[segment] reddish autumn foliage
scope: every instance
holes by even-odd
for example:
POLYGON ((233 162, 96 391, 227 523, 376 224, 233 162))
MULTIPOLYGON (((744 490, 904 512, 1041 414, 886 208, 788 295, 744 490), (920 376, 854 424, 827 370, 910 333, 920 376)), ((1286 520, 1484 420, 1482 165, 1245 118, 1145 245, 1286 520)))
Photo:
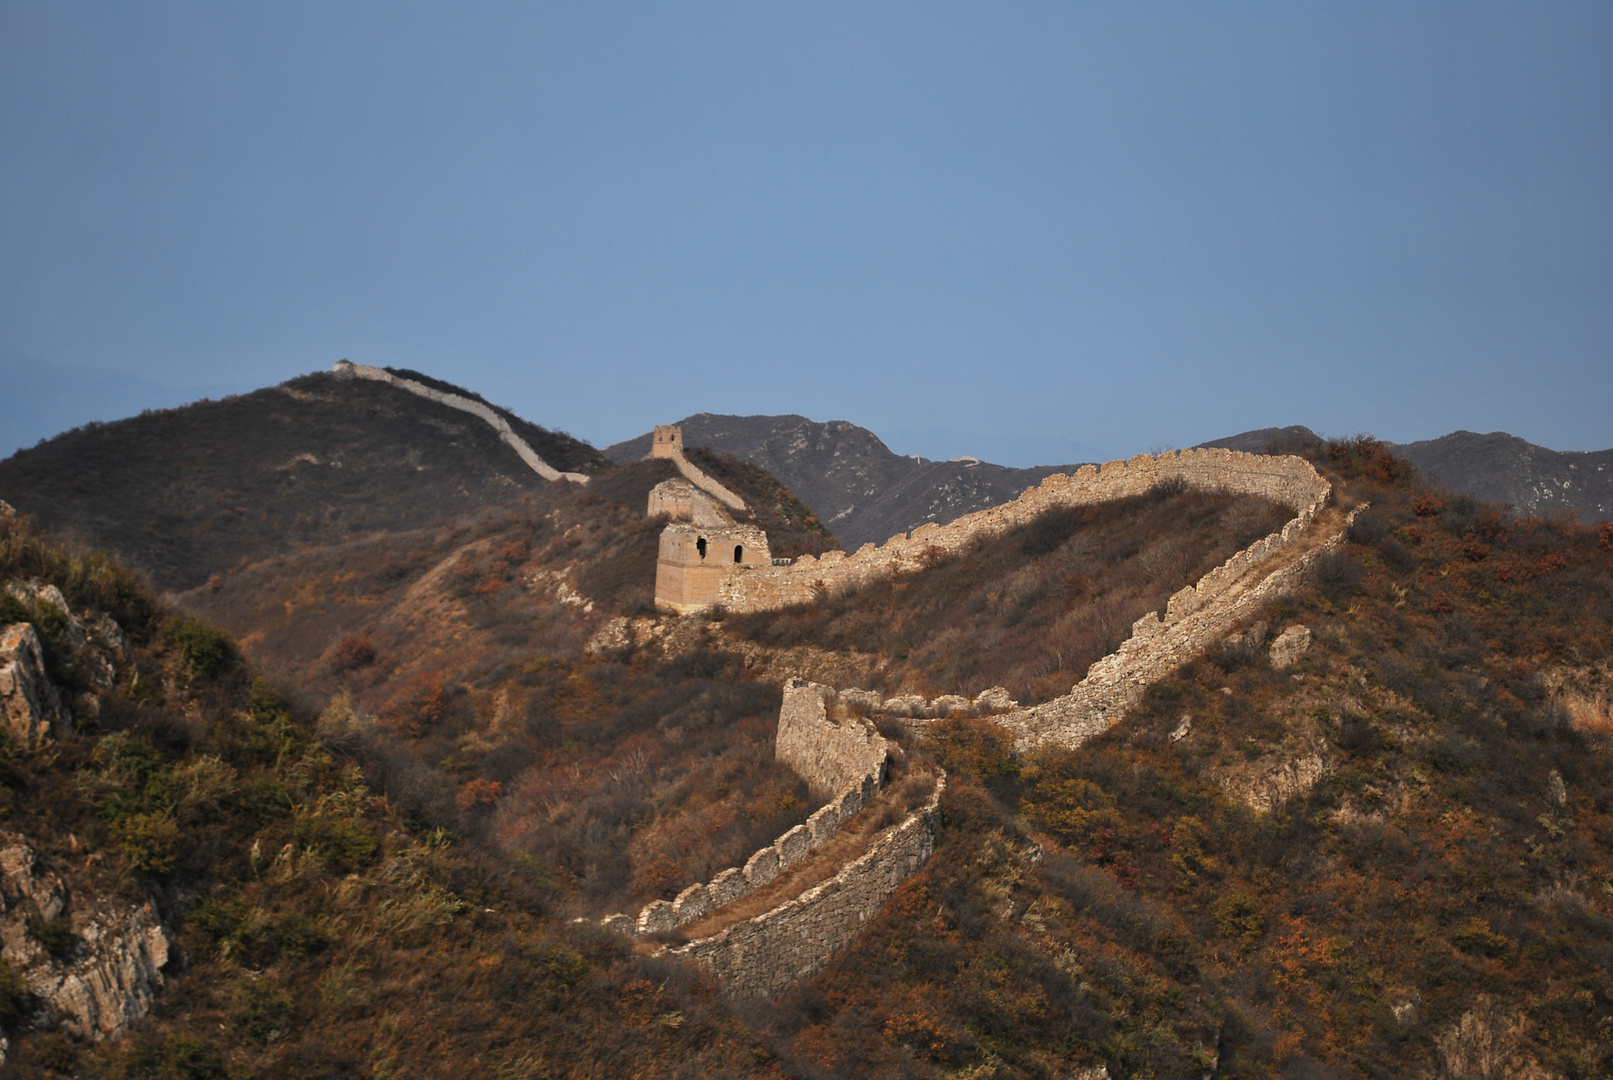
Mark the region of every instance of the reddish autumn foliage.
POLYGON ((331 666, 337 672, 351 671, 367 667, 375 662, 377 654, 371 641, 366 637, 352 636, 342 640, 329 654, 331 666))
POLYGON ((447 680, 441 672, 423 672, 410 678, 381 712, 380 718, 387 726, 401 734, 412 737, 424 735, 440 724, 445 715, 447 696, 447 680))
POLYGON ((490 806, 497 803, 503 793, 503 783, 479 778, 470 781, 461 788, 456 798, 457 805, 462 809, 468 809, 490 806))

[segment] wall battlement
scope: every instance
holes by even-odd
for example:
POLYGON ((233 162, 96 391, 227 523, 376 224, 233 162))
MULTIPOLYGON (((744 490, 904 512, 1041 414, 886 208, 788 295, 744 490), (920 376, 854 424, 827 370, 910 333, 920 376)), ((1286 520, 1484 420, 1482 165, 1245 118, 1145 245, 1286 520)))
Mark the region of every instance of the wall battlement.
POLYGON ((892 538, 882 545, 867 544, 853 554, 831 551, 819 557, 803 556, 789 566, 725 573, 716 583, 715 595, 708 601, 736 613, 762 611, 811 602, 823 594, 844 591, 891 575, 921 570, 939 555, 957 552, 976 539, 1027 524, 1049 510, 1098 503, 1142 494, 1161 482, 1179 481, 1198 489, 1223 490, 1268 498, 1294 509, 1297 515, 1283 531, 1248 549, 1246 563, 1226 568, 1220 578, 1210 575, 1199 583, 1203 591, 1171 598, 1179 611, 1203 602, 1204 596, 1274 552, 1308 526, 1325 503, 1332 487, 1309 463, 1298 457, 1258 455, 1216 448, 1144 455, 1078 470, 1075 474, 1054 474, 1009 503, 961 517, 946 525, 926 525, 892 538))
POLYGON ((511 447, 528 467, 547 481, 565 480, 580 484, 587 484, 589 479, 585 474, 559 471, 550 466, 513 430, 505 419, 485 404, 456 394, 439 391, 413 380, 397 376, 381 368, 339 360, 332 369, 339 378, 361 378, 385 383, 452 408, 477 416, 495 429, 501 440, 511 447))
POLYGON ((861 857, 843 866, 835 876, 765 913, 666 953, 699 961, 722 977, 727 994, 739 998, 776 994, 822 970, 832 958, 850 944, 865 923, 877 913, 903 880, 916 871, 933 853, 940 827, 940 801, 945 789, 945 774, 941 774, 927 803, 884 834, 861 857))
POLYGON ((775 745, 776 757, 802 775, 814 796, 826 800, 803 824, 794 827, 754 854, 742 866, 724 870, 707 883, 692 884, 671 901, 659 900, 645 906, 636 919, 622 913, 606 917, 601 924, 626 934, 644 935, 659 933, 695 921, 765 885, 817 848, 853 817, 879 792, 885 780, 889 755, 887 743, 863 720, 838 723, 828 718, 824 702, 836 699, 833 689, 792 679, 786 687, 775 745))

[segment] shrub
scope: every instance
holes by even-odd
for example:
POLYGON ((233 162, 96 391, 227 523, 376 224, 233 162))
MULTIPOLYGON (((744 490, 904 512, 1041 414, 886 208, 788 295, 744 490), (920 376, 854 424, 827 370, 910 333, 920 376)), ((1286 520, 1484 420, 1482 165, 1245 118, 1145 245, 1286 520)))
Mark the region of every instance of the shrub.
POLYGON ((15 1033, 30 1014, 29 1001, 29 985, 22 971, 8 958, 0 957, 0 1029, 8 1033, 15 1033))
POLYGON ((172 870, 177 859, 178 825, 168 812, 132 814, 114 825, 114 835, 118 847, 131 869, 157 875, 165 874, 172 870))
POLYGON ((28 931, 53 958, 60 960, 70 957, 75 950, 78 940, 72 929, 71 922, 66 916, 60 915, 49 919, 31 918, 27 921, 28 931))
POLYGON ((375 661, 377 655, 374 647, 368 638, 354 636, 346 638, 333 649, 330 655, 330 661, 333 669, 338 672, 352 671, 367 667, 375 661))
POLYGON ((172 639, 179 649, 191 681, 209 680, 233 670, 239 664, 235 643, 225 632, 198 619, 177 621, 172 630, 172 639))
POLYGON ((228 1015, 231 1028, 248 1041, 258 1046, 265 1046, 279 1038, 289 1030, 293 1019, 293 1002, 290 996, 266 977, 244 984, 239 992, 235 1006, 228 1015))
POLYGON ((299 815, 293 827, 293 840, 300 850, 315 855, 334 869, 346 872, 358 870, 374 862, 380 851, 380 844, 369 831, 354 823, 309 813, 299 815))
POLYGON ((1264 933, 1266 924, 1264 915, 1256 901, 1246 894, 1238 893, 1220 899, 1215 906, 1215 915, 1217 930, 1220 935, 1245 947, 1254 945, 1264 933))

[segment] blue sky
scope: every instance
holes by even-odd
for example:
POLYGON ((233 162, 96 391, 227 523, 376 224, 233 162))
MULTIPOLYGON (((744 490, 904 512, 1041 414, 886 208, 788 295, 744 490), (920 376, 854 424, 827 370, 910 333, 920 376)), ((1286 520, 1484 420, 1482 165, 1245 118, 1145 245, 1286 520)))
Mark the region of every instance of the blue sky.
POLYGON ((0 455, 73 424, 270 384, 340 359, 414 367, 464 384, 536 421, 605 444, 696 411, 799 414, 866 424, 899 451, 1026 464, 1117 456, 1282 423, 1410 441, 1460 428, 1508 431, 1561 450, 1613 447, 1613 7, 1603 4, 1056 4, 40 4, 0 4, 0 383, 0 455))

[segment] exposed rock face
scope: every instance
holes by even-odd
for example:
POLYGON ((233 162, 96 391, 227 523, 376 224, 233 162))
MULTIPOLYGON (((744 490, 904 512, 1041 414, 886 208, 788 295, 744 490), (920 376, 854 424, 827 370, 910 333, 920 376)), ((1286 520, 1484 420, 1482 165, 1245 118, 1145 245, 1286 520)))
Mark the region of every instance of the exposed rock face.
POLYGON ((1313 733, 1306 733, 1291 740, 1289 744, 1252 762, 1213 772, 1215 777, 1227 791, 1259 813, 1270 813, 1292 799, 1304 795, 1329 771, 1330 748, 1325 739, 1313 733))
POLYGON ((1440 1037, 1438 1044, 1444 1067, 1443 1075, 1451 1080, 1554 1080, 1556 1075, 1544 1069, 1529 1051, 1526 1019, 1487 996, 1480 996, 1472 1010, 1466 1013, 1440 1037))
POLYGON ((1270 659, 1273 669, 1281 669, 1289 667, 1296 663, 1309 648, 1312 638, 1312 632, 1308 627, 1295 625, 1285 630, 1272 642, 1270 650, 1270 659))
POLYGON ((29 623, 18 623, 0 627, 0 713, 12 737, 25 745, 45 740, 56 726, 63 723, 65 715, 54 687, 46 675, 42 647, 33 625, 29 623))
POLYGON ((79 692, 63 704, 71 707, 63 710, 62 720, 69 723, 73 715, 93 717, 99 712, 101 698, 111 690, 116 680, 116 664, 127 656, 127 641, 116 621, 103 613, 74 612, 57 586, 30 580, 8 582, 6 591, 36 611, 46 608, 53 609, 64 619, 61 632, 69 649, 64 669, 50 673, 57 682, 66 682, 79 688, 79 692))
POLYGON ((149 1011, 155 992, 163 985, 162 967, 168 962, 170 943, 150 905, 106 904, 77 909, 58 875, 37 868, 34 852, 20 835, 0 832, 0 954, 23 970, 38 1007, 32 1022, 37 1026, 59 1026, 80 1038, 97 1039, 120 1035, 149 1011), (56 923, 66 916, 74 939, 54 957, 36 937, 35 927, 56 923))

